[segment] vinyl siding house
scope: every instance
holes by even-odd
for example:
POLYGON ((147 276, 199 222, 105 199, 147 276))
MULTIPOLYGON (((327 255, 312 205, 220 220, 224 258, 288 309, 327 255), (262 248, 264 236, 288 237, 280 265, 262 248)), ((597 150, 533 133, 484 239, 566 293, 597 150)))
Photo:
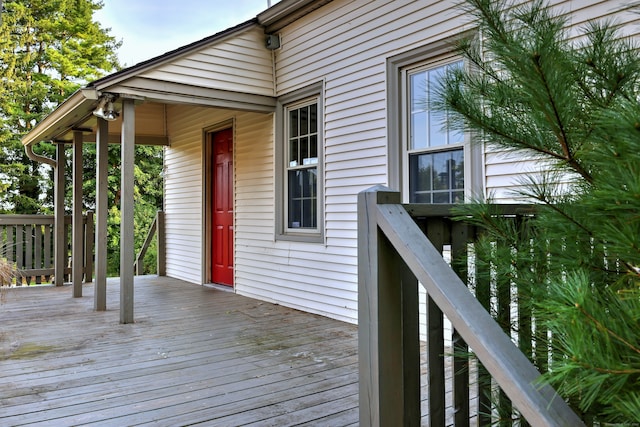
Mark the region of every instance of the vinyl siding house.
MULTIPOLYGON (((425 110, 423 106, 439 76, 447 67, 464 66, 453 50, 453 41, 464 35, 474 35, 474 24, 455 7, 457 0, 282 0, 250 21, 91 83, 68 99, 22 140, 27 147, 45 140, 69 144, 121 142, 125 153, 135 143, 165 144, 164 206, 166 226, 166 275, 201 284, 220 284, 240 294, 349 322, 357 322, 357 193, 379 183, 401 192, 404 202, 439 203, 461 202, 473 196, 492 196, 497 201, 510 201, 519 175, 534 172, 538 166, 524 158, 470 145, 469 136, 442 128, 443 116, 425 110), (90 114, 106 96, 121 114, 116 121, 107 122, 90 114), (428 180, 424 170, 436 170, 428 180)), ((609 17, 637 31, 637 14, 621 10, 623 1, 553 0, 553 5, 568 13, 571 24, 577 27, 596 17, 609 17)), ((133 227, 126 211, 135 201, 123 188, 123 227, 133 227)), ((134 276, 123 263, 122 286, 127 286, 134 276)), ((123 187, 133 178, 129 167, 123 163, 123 187)), ((97 229, 100 234, 101 208, 98 202, 97 229)), ((97 269, 96 284, 103 279, 97 269)), ((134 262, 131 253, 122 258, 134 262)))

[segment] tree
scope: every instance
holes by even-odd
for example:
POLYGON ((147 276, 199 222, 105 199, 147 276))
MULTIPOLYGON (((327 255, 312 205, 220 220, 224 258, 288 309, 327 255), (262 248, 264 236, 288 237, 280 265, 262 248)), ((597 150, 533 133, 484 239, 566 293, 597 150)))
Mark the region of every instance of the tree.
POLYGON ((538 160, 545 170, 538 176, 525 177, 517 197, 538 202, 537 215, 526 228, 514 227, 513 222, 497 220, 486 203, 472 203, 461 210, 487 229, 485 243, 480 243, 477 262, 492 263, 494 276, 528 290, 538 326, 545 333, 535 338, 544 341, 550 335, 555 355, 544 376, 587 420, 638 425, 640 421, 640 140, 640 57, 637 47, 610 22, 590 22, 579 37, 570 37, 567 20, 540 0, 518 5, 502 0, 467 0, 463 9, 476 19, 482 39, 462 42, 459 50, 471 66, 450 71, 441 89, 443 107, 458 113, 454 120, 487 146, 514 151, 538 160), (499 253, 490 242, 501 238, 507 249, 499 253))
MULTIPOLYGON (((163 190, 163 148, 158 146, 135 146, 134 197, 136 202, 134 206, 134 240, 136 253, 140 250, 158 210, 162 210, 163 190)), ((120 145, 110 145, 108 151, 108 200, 109 210, 107 232, 109 237, 107 243, 108 260, 107 273, 110 277, 119 275, 120 259, 119 253, 120 243, 120 199, 119 195, 120 181, 120 145)), ((83 157, 84 162, 83 201, 85 209, 95 209, 96 185, 95 173, 96 161, 96 145, 85 145, 83 157)), ((144 273, 154 273, 156 250, 153 244, 148 251, 144 263, 148 270, 144 273)))
MULTIPOLYGON (((39 164, 28 159, 20 142, 21 137, 54 108, 86 82, 93 80, 119 67, 115 51, 119 45, 112 36, 93 19, 93 13, 103 7, 99 0, 5 0, 0 36, 0 191, 0 211, 8 211, 16 213, 37 213, 45 210, 43 203, 50 181, 43 176, 39 164)), ((53 156, 53 148, 46 144, 35 148, 36 153, 53 156)))

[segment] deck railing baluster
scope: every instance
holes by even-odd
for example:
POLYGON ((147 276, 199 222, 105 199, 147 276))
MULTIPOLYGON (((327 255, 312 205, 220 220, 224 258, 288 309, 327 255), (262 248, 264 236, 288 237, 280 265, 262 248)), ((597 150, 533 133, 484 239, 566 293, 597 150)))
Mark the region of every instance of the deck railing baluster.
MULTIPOLYGON (((454 426, 469 426, 470 415, 469 374, 469 362, 468 347, 466 343, 454 327, 452 333, 453 367, 453 399, 454 421, 454 426)), ((467 244, 469 240, 469 230, 466 224, 457 222, 451 225, 451 264, 453 268, 464 283, 468 283, 468 277, 466 264, 467 254, 467 244)))
MULTIPOLYGON (((411 307, 406 301, 401 304, 393 296, 397 285, 391 266, 405 263, 427 291, 427 371, 429 412, 427 416, 432 427, 449 424, 452 417, 455 426, 470 425, 470 417, 475 417, 476 425, 512 425, 512 418, 519 414, 533 425, 566 426, 584 425, 574 412, 555 393, 551 387, 538 384, 540 374, 529 360, 532 356, 532 321, 529 309, 519 310, 516 304, 525 289, 517 289, 518 266, 514 252, 514 262, 499 263, 494 250, 500 242, 490 241, 481 255, 480 246, 475 245, 477 228, 452 219, 451 206, 399 205, 399 194, 382 187, 377 187, 359 194, 359 262, 360 415, 362 425, 382 426, 386 416, 393 416, 394 421, 403 420, 402 408, 407 406, 407 367, 395 361, 402 360, 403 341, 396 338, 404 335, 402 322, 397 323, 397 312, 411 307), (445 376, 445 341, 443 330, 445 317, 454 327, 451 338, 453 357, 453 415, 444 413, 447 406, 445 376), (521 340, 529 340, 524 347, 526 356, 517 348, 511 335, 521 340), (465 354, 468 347, 473 351, 477 360, 472 369, 465 354), (477 386, 470 394, 470 370, 474 370, 477 386), (452 269, 442 257, 449 244, 452 269), (471 411, 470 400, 477 400, 477 406, 471 411), (467 288, 467 282, 475 289, 475 296, 467 288), (492 395, 494 385, 498 396, 496 401, 492 395)), ((527 221, 517 215, 521 207, 504 205, 496 209, 505 221, 527 221)), ((500 250, 512 251, 509 243, 500 250)), ((526 420, 519 425, 528 425, 526 420)))
MULTIPOLYGON (((26 285, 47 283, 54 274, 54 256, 53 239, 54 217, 50 215, 0 215, 0 257, 5 258, 8 264, 13 267, 13 274, 16 286, 26 285)), ((91 225, 85 231, 85 253, 93 253, 94 244, 91 231, 91 225)), ((92 255, 84 259, 86 279, 90 280, 92 275, 86 271, 92 268, 92 255)), ((64 242, 68 243, 68 236, 70 229, 70 217, 65 217, 65 234, 67 238, 64 242)), ((67 247, 65 262, 68 258, 70 249, 67 247)), ((65 275, 69 275, 70 269, 65 268, 65 275)), ((10 283, 0 283, 0 285, 10 285, 10 283)))

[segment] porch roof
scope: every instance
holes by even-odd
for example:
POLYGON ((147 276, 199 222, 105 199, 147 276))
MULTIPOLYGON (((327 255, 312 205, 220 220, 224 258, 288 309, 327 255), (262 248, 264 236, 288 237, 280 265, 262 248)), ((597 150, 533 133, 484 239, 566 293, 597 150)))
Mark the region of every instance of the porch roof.
MULTIPOLYGON (((21 139, 24 146, 28 146, 43 141, 72 143, 74 131, 82 130, 84 142, 95 142, 97 130, 97 118, 92 114, 104 94, 111 94, 116 98, 115 105, 117 112, 122 110, 122 99, 134 99, 136 103, 136 144, 167 145, 167 140, 164 104, 186 104, 266 112, 272 111, 275 107, 275 98, 264 94, 200 87, 187 81, 171 81, 154 78, 141 78, 144 74, 160 67, 166 66, 200 49, 214 45, 258 26, 257 20, 253 19, 234 27, 165 54, 117 72, 90 83, 73 94, 21 139)), ((120 130, 123 122, 120 117, 109 123, 109 141, 116 143, 120 141, 120 130)))
MULTIPOLYGON (((97 121, 92 114, 103 94, 110 93, 116 96, 118 100, 134 98, 139 105, 136 109, 136 144, 168 144, 164 123, 164 114, 156 114, 154 120, 140 126, 137 122, 139 114, 158 112, 163 104, 177 103, 262 112, 274 111, 276 103, 272 70, 268 81, 262 81, 262 88, 243 90, 247 86, 241 81, 235 86, 227 87, 223 84, 216 87, 204 87, 195 81, 179 81, 163 78, 163 74, 151 72, 180 60, 202 49, 224 42, 252 29, 261 29, 265 33, 274 33, 290 23, 327 3, 332 0, 282 0, 255 18, 200 40, 114 73, 92 82, 71 96, 21 139, 24 146, 29 146, 42 141, 72 143, 74 131, 83 130, 84 142, 94 142, 96 137, 97 121)), ((119 142, 121 123, 118 119, 109 125, 110 142, 119 142)), ((246 81, 259 80, 253 71, 241 66, 235 72, 244 73, 246 81)), ((264 56, 271 62, 270 52, 262 45, 264 56)), ((220 69, 234 59, 220 60, 219 65, 220 69)), ((116 109, 121 108, 116 102, 116 109)))

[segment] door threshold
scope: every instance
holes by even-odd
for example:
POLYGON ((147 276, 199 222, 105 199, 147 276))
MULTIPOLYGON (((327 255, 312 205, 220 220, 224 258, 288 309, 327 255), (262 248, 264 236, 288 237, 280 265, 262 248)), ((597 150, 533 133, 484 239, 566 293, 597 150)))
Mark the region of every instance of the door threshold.
POLYGON ((235 290, 233 286, 230 286, 213 283, 206 283, 202 286, 212 289, 219 290, 219 291, 235 293, 235 290))

